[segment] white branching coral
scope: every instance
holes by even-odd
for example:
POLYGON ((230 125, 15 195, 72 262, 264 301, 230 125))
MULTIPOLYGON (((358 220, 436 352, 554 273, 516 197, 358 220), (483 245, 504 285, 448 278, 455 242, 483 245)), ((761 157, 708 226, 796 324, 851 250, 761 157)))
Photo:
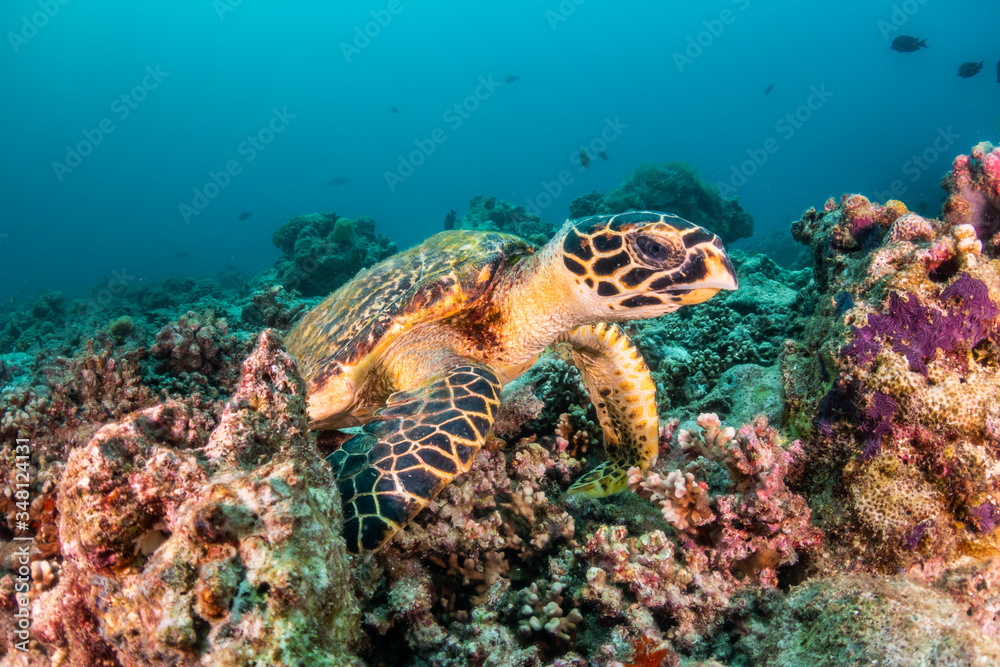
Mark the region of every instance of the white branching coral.
POLYGON ((566 615, 562 608, 564 598, 563 594, 569 579, 564 577, 550 583, 546 581, 532 583, 531 587, 521 590, 519 595, 523 604, 521 611, 522 619, 519 624, 520 634, 527 636, 544 631, 564 641, 571 641, 577 625, 584 619, 578 609, 573 607, 566 615))
POLYGON ((727 444, 735 437, 736 431, 733 427, 723 428, 719 417, 714 413, 704 413, 697 416, 696 423, 701 429, 700 433, 693 430, 683 429, 678 433, 678 440, 685 455, 691 457, 701 456, 714 461, 721 461, 727 458, 727 444))
POLYGON ((671 472, 664 478, 657 473, 645 471, 633 466, 629 471, 629 485, 634 492, 660 506, 664 519, 679 530, 686 530, 712 521, 715 517, 712 512, 706 484, 695 481, 694 475, 677 470, 671 472))

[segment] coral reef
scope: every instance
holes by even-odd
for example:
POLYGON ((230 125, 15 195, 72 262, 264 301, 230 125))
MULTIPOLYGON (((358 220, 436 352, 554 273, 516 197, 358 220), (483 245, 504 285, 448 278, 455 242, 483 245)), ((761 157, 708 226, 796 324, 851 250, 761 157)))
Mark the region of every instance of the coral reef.
POLYGON ((537 245, 543 245, 555 234, 556 226, 551 223, 543 222, 540 217, 528 212, 521 206, 511 204, 492 196, 488 197, 477 195, 470 201, 469 210, 458 222, 457 228, 488 231, 497 231, 517 235, 537 245))
MULTIPOLYGON (((1000 484, 992 472, 1000 463, 1000 266, 988 256, 993 237, 980 237, 972 223, 929 220, 908 212, 900 202, 873 204, 860 195, 846 195, 838 202, 830 200, 821 213, 811 208, 792 229, 797 239, 811 247, 815 261, 815 279, 822 292, 803 341, 787 344, 781 363, 790 430, 809 439, 811 491, 825 499, 824 517, 831 530, 846 530, 852 522, 873 538, 853 547, 869 551, 868 559, 887 571, 940 557, 949 560, 972 549, 994 553, 992 510, 1000 499, 1000 484)), ((959 158, 948 184, 963 184, 970 160, 959 158)))
POLYGON ((253 354, 244 361, 240 384, 213 431, 183 403, 169 402, 132 414, 127 420, 102 427, 87 445, 72 451, 57 493, 63 564, 36 559, 37 582, 32 607, 32 631, 39 650, 68 659, 71 664, 296 664, 363 665, 350 652, 358 644, 359 612, 352 590, 341 526, 340 501, 328 467, 320 458, 306 424, 304 387, 291 360, 271 331, 264 331, 253 354))
POLYGON ((944 208, 944 217, 947 223, 953 226, 969 224, 975 228, 978 238, 986 244, 988 253, 994 257, 1000 254, 1000 162, 1000 147, 995 148, 988 142, 982 142, 973 148, 969 155, 960 155, 954 160, 952 171, 943 178, 942 185, 948 193, 944 208))
POLYGON ((374 220, 365 216, 350 220, 332 212, 295 216, 275 232, 271 241, 283 252, 274 265, 277 280, 286 290, 295 290, 305 296, 324 296, 349 280, 358 271, 373 265, 395 253, 398 247, 384 235, 375 233, 374 220))
POLYGON ((605 197, 592 193, 574 200, 569 207, 574 218, 590 215, 619 213, 631 210, 652 210, 673 213, 711 230, 727 243, 753 235, 754 220, 736 199, 723 199, 715 186, 702 180, 693 166, 683 162, 671 162, 666 164, 644 163, 627 176, 618 188, 605 197))
MULTIPOLYGON (((122 284, 80 301, 53 292, 0 314, 0 513, 0 664, 352 664, 549 667, 821 663, 961 664, 997 662, 1000 620, 1000 150, 983 143, 952 164, 943 221, 851 194, 806 213, 791 229, 808 262, 783 248, 784 236, 748 241, 746 248, 782 250, 787 264, 733 251, 741 289, 663 318, 626 325, 654 375, 661 421, 658 462, 648 471, 630 470, 631 490, 606 499, 567 494, 571 482, 603 459, 602 430, 565 344, 548 349, 527 373, 507 386, 491 437, 463 473, 383 549, 367 559, 344 554, 338 496, 323 458, 349 435, 307 431, 302 383, 275 335, 262 327, 286 330, 319 297, 395 249, 367 218, 316 215, 295 217, 273 236, 282 253, 274 269, 243 282, 233 270, 214 279, 122 284), (32 639, 27 655, 13 648, 18 592, 30 602, 32 639), (23 566, 14 538, 26 523, 34 538, 23 566), (13 438, 31 441, 31 460, 18 459, 13 438)), ((674 211, 719 231, 714 215, 732 221, 729 235, 750 229, 735 202, 724 202, 685 165, 643 165, 610 196, 591 193, 571 205, 573 216, 650 206, 674 211)), ((554 227, 496 198, 476 197, 458 227, 501 230, 543 243, 554 227)))
POLYGON ((279 285, 257 289, 250 294, 250 302, 241 309, 241 320, 247 325, 253 327, 265 327, 283 330, 289 329, 294 322, 306 309, 304 303, 295 303, 285 289, 279 285))
POLYGON ((764 627, 759 624, 749 624, 748 636, 740 642, 752 664, 766 666, 811 664, 960 665, 997 664, 1000 659, 1000 644, 982 635, 961 609, 952 603, 947 596, 905 578, 886 578, 868 575, 845 575, 810 582, 794 588, 786 599, 778 604, 774 619, 764 627))
POLYGON ((235 366, 232 362, 233 353, 240 353, 245 350, 229 332, 227 319, 217 317, 209 310, 200 314, 190 311, 164 326, 157 335, 154 343, 149 350, 151 357, 160 361, 155 368, 157 376, 150 378, 152 384, 167 391, 190 392, 192 388, 200 386, 212 393, 213 398, 218 397, 220 389, 227 390, 236 382, 235 366))
POLYGON ((728 418, 750 420, 759 412, 774 414, 774 407, 758 382, 777 361, 788 338, 802 338, 807 316, 815 307, 814 296, 809 285, 810 270, 786 271, 761 254, 748 259, 740 253, 733 253, 741 289, 661 318, 629 323, 626 328, 649 366, 658 391, 657 398, 661 416, 680 417, 692 410, 715 411, 728 418), (748 364, 761 368, 727 375, 728 392, 711 394, 724 374, 735 367, 748 364), (754 408, 747 407, 748 397, 754 408))

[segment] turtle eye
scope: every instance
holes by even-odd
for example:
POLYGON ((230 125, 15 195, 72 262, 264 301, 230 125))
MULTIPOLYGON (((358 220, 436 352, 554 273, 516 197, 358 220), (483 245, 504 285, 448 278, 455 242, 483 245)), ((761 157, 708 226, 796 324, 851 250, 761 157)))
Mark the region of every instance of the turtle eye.
POLYGON ((657 263, 664 262, 670 258, 671 254, 670 248, 665 244, 654 238, 649 236, 639 236, 636 240, 636 245, 640 252, 649 260, 657 263))

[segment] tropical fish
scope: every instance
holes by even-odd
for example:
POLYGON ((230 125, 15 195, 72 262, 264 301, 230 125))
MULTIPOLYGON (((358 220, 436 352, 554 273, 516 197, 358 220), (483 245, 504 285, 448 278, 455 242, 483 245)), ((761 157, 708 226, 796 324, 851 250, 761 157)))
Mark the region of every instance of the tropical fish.
POLYGON ((391 112, 395 114, 401 113, 400 112, 400 111, 397 107, 393 106, 391 106, 390 109, 391 112))
POLYGON ((597 151, 598 156, 603 160, 607 161, 609 158, 606 152, 604 151, 597 151))
POLYGON ((520 79, 520 77, 516 75, 510 74, 508 74, 508 75, 504 77, 504 81, 508 83, 512 83, 520 79))
POLYGON ((330 179, 328 183, 330 187, 339 187, 344 185, 351 180, 347 177, 341 177, 337 177, 330 179))
POLYGON ((913 52, 917 51, 921 48, 927 48, 926 39, 919 39, 915 37, 904 35, 900 35, 894 39, 891 45, 891 49, 900 52, 913 52))
POLYGON ((238 219, 242 221, 247 219, 253 215, 249 212, 243 211, 245 212, 241 212, 238 216, 238 219))
POLYGON ((444 222, 444 230, 454 230, 457 217, 457 212, 452 209, 446 216, 444 222))
POLYGON ((965 78, 970 78, 978 74, 983 69, 984 61, 977 63, 969 61, 961 64, 958 70, 958 76, 965 78))
POLYGON ((765 96, 770 94, 773 91, 775 83, 771 83, 765 88, 764 93, 765 96))
POLYGON ((582 149, 579 154, 580 163, 585 169, 589 167, 590 159, 585 149, 582 149))

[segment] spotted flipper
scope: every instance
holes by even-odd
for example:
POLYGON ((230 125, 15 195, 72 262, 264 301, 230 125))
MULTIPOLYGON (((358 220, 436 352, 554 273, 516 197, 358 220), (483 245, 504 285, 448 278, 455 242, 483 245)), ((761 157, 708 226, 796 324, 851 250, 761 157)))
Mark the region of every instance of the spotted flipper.
POLYGON ((645 469, 654 464, 658 451, 658 421, 655 398, 655 388, 648 369, 638 350, 619 326, 605 323, 580 327, 559 338, 572 344, 574 362, 581 372, 585 385, 597 412, 604 434, 607 461, 579 478, 568 490, 572 493, 581 493, 594 497, 604 497, 623 491, 628 487, 627 472, 632 465, 645 469))
POLYGON ((373 420, 326 459, 333 467, 344 509, 344 533, 349 551, 356 553, 376 550, 386 543, 438 494, 456 475, 469 471, 475 454, 485 442, 497 411, 501 386, 494 372, 485 366, 464 358, 416 389, 394 393, 373 420))

